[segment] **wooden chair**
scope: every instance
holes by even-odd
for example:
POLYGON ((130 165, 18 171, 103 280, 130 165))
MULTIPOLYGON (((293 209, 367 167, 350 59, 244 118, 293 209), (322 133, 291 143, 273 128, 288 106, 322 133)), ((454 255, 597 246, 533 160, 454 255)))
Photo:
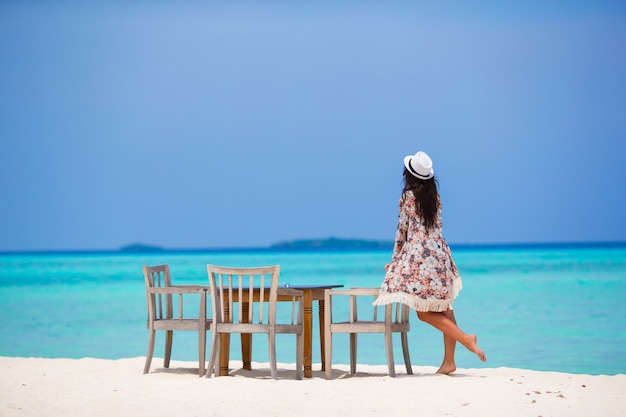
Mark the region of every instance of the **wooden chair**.
POLYGON ((168 369, 170 362, 173 338, 173 331, 198 331, 198 360, 200 377, 205 374, 206 343, 206 331, 210 330, 213 321, 206 318, 206 296, 207 287, 190 285, 180 286, 172 286, 169 265, 165 264, 156 266, 143 266, 143 270, 145 281, 148 312, 147 327, 149 331, 149 337, 148 352, 144 368, 144 374, 149 372, 151 362, 154 350, 156 331, 161 330, 165 331, 164 367, 168 369), (184 311, 184 300, 190 301, 190 294, 200 295, 199 314, 197 318, 186 318, 184 311), (177 300, 174 299, 173 295, 178 295, 177 300))
POLYGON ((209 278, 213 317, 211 352, 206 376, 210 377, 213 372, 218 376, 220 355, 222 347, 222 336, 233 333, 248 334, 263 333, 268 335, 268 344, 271 375, 273 379, 277 379, 276 351, 276 334, 296 334, 296 379, 302 379, 303 369, 303 291, 289 288, 278 288, 280 266, 241 268, 222 267, 213 265, 207 265, 209 278), (283 325, 276 322, 277 303, 279 296, 283 302, 288 298, 291 302, 291 322, 283 325))
POLYGON ((384 319, 380 320, 378 316, 378 307, 371 305, 379 293, 379 288, 355 288, 351 289, 325 289, 325 311, 324 315, 325 325, 325 368, 326 378, 330 379, 332 375, 332 334, 337 333, 350 333, 350 374, 356 374, 357 342, 357 333, 384 333, 388 370, 391 377, 396 375, 393 355, 392 334, 399 332, 401 336, 402 347, 407 374, 412 374, 412 370, 409 353, 407 335, 410 329, 409 316, 410 310, 408 306, 399 303, 395 303, 379 307, 384 309, 384 319), (342 297, 349 302, 349 317, 347 321, 333 321, 333 308, 338 309, 336 297, 342 297), (372 311, 371 319, 360 319, 357 314, 357 299, 365 298, 372 311))

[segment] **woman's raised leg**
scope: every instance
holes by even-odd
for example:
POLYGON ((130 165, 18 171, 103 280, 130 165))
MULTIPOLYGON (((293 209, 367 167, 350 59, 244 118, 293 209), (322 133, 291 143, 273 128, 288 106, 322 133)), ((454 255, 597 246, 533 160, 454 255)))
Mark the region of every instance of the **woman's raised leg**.
MULTIPOLYGON (((464 345, 467 349, 476 354, 481 361, 486 362, 486 357, 483 351, 478 347, 476 334, 466 334, 457 326, 453 316, 445 312, 417 312, 418 318, 423 321, 431 325, 444 333, 444 335, 448 336, 464 345)), ((444 340, 444 347, 445 345, 445 338, 444 340)))

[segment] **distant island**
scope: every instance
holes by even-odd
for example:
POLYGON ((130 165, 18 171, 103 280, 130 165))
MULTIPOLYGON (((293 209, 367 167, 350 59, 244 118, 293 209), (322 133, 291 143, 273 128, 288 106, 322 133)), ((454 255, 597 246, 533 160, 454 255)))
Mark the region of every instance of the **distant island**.
POLYGON ((394 241, 367 240, 361 239, 343 239, 331 237, 323 239, 305 239, 286 241, 282 241, 271 245, 269 249, 282 250, 368 250, 389 250, 393 249, 394 241))
MULTIPOLYGON (((394 245, 394 241, 386 241, 359 239, 346 239, 331 237, 330 238, 312 239, 302 239, 283 241, 272 244, 268 247, 246 248, 198 249, 179 249, 173 251, 203 251, 207 250, 228 251, 257 251, 261 250, 294 251, 344 251, 377 250, 392 250, 394 245)), ((118 251, 124 253, 138 253, 171 252, 173 249, 166 249, 160 246, 143 244, 144 243, 134 243, 121 247, 118 251)))
POLYGON ((119 249, 120 252, 140 253, 147 252, 158 252, 163 251, 163 248, 158 246, 142 244, 141 243, 129 244, 131 245, 124 246, 119 249))

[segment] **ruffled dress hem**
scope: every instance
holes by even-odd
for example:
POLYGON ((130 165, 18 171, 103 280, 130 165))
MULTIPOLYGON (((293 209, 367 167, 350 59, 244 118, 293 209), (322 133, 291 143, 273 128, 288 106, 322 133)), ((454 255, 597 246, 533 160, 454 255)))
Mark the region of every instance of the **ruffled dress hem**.
POLYGON ((452 308, 454 300, 462 288, 462 284, 460 279, 455 279, 452 292, 450 299, 441 300, 439 299, 424 299, 408 293, 403 292, 381 293, 373 303, 374 306, 385 305, 397 302, 404 304, 419 312, 442 312, 452 308))

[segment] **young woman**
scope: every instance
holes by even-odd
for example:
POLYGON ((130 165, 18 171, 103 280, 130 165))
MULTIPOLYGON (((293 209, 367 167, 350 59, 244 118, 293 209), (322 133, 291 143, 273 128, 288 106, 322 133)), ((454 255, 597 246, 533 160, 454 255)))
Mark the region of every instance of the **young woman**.
POLYGON ((374 304, 382 305, 394 302, 401 302, 416 310, 418 318, 444 333, 444 360, 437 373, 450 374, 456 370, 454 354, 457 341, 477 355, 482 362, 487 361, 484 352, 478 347, 476 335, 464 333, 457 325, 452 307, 453 301, 462 287, 461 279, 448 246, 442 234, 441 204, 431 158, 424 152, 420 151, 404 158, 404 187, 400 202, 400 214, 391 264, 386 265, 386 274, 378 297, 374 304))

